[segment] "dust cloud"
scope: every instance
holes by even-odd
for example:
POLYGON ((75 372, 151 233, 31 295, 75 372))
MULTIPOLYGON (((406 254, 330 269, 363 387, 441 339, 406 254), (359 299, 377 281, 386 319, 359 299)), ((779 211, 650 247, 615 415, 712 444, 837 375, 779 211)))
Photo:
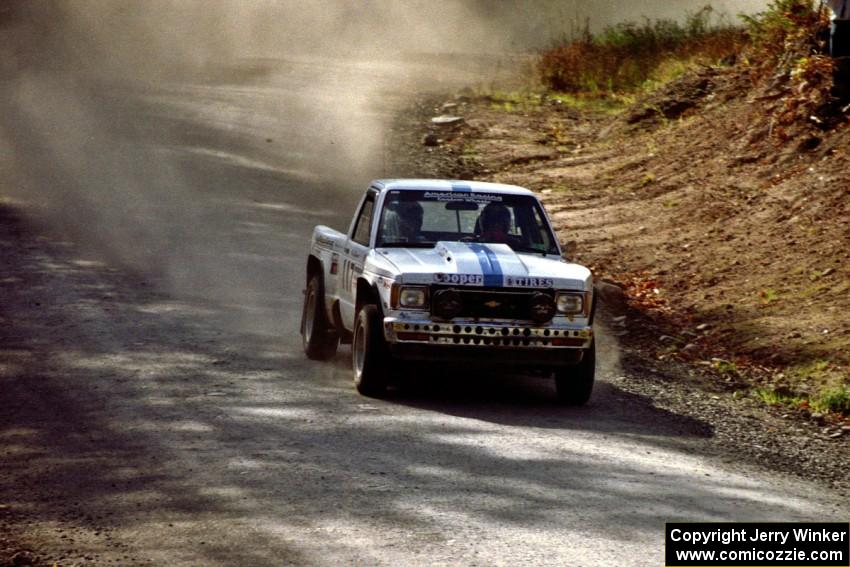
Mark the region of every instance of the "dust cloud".
MULTIPOLYGON (((500 54, 537 48, 583 20, 595 27, 618 20, 698 9, 703 3, 678 2, 586 2, 575 1, 391 0, 302 2, 283 0, 228 1, 224 0, 5 0, 0 9, 0 91, 4 108, 0 121, 0 197, 25 204, 36 216, 90 250, 162 283, 167 290, 203 297, 220 305, 237 305, 253 315, 266 311, 297 311, 298 296, 283 304, 273 298, 284 282, 299 290, 305 242, 314 223, 342 226, 366 180, 392 173, 383 171, 384 133, 393 108, 409 94, 430 87, 477 81, 483 76, 458 63, 463 57, 415 58, 427 54, 500 54)), ((753 2, 726 3, 732 11, 749 9, 753 2)))
POLYGON ((382 93, 412 89, 411 76, 421 74, 402 65, 397 52, 430 52, 450 43, 453 49, 501 49, 485 30, 461 34, 461 23, 473 18, 473 8, 460 3, 439 9, 430 3, 273 2, 73 0, 67 1, 9 0, 0 9, 0 88, 4 109, 0 121, 0 197, 21 204, 34 216, 87 252, 129 268, 141 278, 176 296, 208 301, 218 309, 231 309, 239 327, 279 332, 296 324, 306 243, 313 224, 324 223, 342 227, 367 179, 383 174, 383 131, 390 112, 382 93))

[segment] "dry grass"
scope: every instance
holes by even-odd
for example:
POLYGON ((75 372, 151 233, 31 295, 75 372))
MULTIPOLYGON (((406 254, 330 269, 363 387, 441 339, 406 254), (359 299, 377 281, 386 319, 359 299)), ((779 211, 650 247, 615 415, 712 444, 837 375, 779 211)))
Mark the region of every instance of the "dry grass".
POLYGON ((746 42, 746 35, 743 29, 731 25, 715 17, 714 11, 708 6, 690 16, 683 25, 670 20, 645 21, 641 24, 624 23, 609 27, 597 36, 591 36, 587 30, 577 39, 557 45, 541 54, 538 63, 538 73, 545 87, 561 92, 584 93, 604 92, 611 93, 633 92, 653 83, 664 82, 671 69, 680 70, 694 63, 714 63, 739 51, 746 42))

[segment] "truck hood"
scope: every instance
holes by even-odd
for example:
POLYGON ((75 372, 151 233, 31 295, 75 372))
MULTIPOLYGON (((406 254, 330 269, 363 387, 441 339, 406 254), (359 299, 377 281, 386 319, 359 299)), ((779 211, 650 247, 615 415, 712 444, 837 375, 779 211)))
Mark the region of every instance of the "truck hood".
POLYGON ((455 242, 438 242, 434 248, 382 248, 376 251, 377 255, 392 265, 397 273, 396 281, 409 284, 441 284, 492 287, 545 288, 590 290, 592 286, 590 271, 585 267, 538 254, 516 253, 506 244, 490 244, 455 242))

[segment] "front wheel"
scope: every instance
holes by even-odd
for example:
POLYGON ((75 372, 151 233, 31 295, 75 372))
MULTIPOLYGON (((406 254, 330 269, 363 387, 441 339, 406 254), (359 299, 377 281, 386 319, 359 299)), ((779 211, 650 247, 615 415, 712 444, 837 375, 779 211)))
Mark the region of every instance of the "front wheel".
POLYGON ((594 340, 589 349, 585 352, 581 361, 576 365, 559 368, 555 372, 555 378, 557 394, 560 401, 568 405, 580 406, 586 404, 591 395, 595 380, 596 352, 594 340))
POLYGON ((315 360, 326 360, 334 356, 337 350, 339 339, 328 320, 324 306, 324 292, 320 275, 314 275, 309 282, 305 294, 301 328, 302 341, 304 350, 308 358, 315 360))
POLYGON ((375 305, 365 305, 359 310, 355 325, 352 342, 352 363, 355 387, 360 394, 372 397, 376 397, 382 395, 386 390, 390 365, 389 354, 382 331, 380 313, 375 305))

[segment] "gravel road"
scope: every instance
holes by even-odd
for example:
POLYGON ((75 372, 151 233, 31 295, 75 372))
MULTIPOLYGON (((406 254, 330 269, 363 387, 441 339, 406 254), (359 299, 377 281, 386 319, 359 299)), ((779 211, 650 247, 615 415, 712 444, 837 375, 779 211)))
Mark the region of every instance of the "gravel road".
MULTIPOLYGON (((551 383, 524 377, 466 376, 447 368, 439 380, 407 380, 384 401, 357 396, 351 385, 347 347, 329 364, 306 361, 297 334, 305 249, 314 223, 345 227, 365 178, 385 174, 373 165, 342 181, 335 153, 325 166, 303 158, 301 147, 318 147, 329 138, 321 116, 300 111, 304 86, 312 84, 309 67, 289 67, 257 87, 190 80, 140 92, 113 91, 107 94, 112 139, 133 168, 131 190, 120 172, 107 180, 115 195, 46 230, 38 219, 57 219, 45 201, 7 190, 0 206, 0 534, 0 544, 33 550, 44 562, 71 565, 658 565, 662 563, 664 521, 848 520, 847 500, 817 485, 719 459, 711 448, 712 426, 656 407, 649 398, 619 388, 620 367, 615 341, 601 328, 601 381, 587 408, 559 408, 551 383), (168 179, 177 187, 148 187, 168 179), (146 228, 131 231, 133 218, 146 228)), ((22 133, 17 149, 61 179, 48 142, 22 133)), ((347 140, 396 108, 387 102, 371 115, 336 116, 333 125, 348 124, 347 140)), ((116 162, 83 161, 75 171, 103 185, 103 172, 116 162)), ((392 82, 372 68, 349 71, 392 82)), ((34 119, 20 110, 19 127, 34 119)))

